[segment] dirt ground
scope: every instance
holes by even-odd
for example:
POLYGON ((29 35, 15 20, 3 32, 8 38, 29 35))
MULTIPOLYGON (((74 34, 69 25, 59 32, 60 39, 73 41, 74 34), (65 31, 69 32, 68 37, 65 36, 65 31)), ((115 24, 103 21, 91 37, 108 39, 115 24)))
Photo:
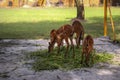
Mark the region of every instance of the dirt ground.
POLYGON ((40 50, 47 49, 49 40, 45 40, 41 39, 37 40, 28 40, 12 39, 8 39, 0 40, 0 80, 120 80, 120 45, 118 44, 112 44, 108 38, 106 38, 100 37, 102 38, 98 38, 94 39, 94 48, 95 48, 97 52, 106 52, 110 54, 114 54, 115 55, 112 61, 111 62, 113 63, 102 63, 96 64, 91 68, 83 68, 69 71, 53 70, 48 70, 37 72, 31 69, 31 64, 35 61, 33 60, 29 60, 29 61, 25 59, 25 54, 30 52, 40 50))

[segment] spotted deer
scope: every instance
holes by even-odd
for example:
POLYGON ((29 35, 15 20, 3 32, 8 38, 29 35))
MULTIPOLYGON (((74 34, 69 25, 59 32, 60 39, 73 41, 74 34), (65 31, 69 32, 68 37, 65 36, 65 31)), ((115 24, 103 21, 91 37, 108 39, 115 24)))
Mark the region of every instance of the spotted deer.
POLYGON ((75 37, 76 41, 77 48, 79 48, 81 41, 82 39, 83 41, 84 35, 84 29, 80 21, 76 19, 72 22, 72 24, 73 30, 76 35, 76 39, 75 37))
POLYGON ((87 35, 83 41, 82 48, 82 58, 81 63, 83 63, 83 59, 85 59, 85 64, 88 65, 88 62, 90 58, 90 54, 91 54, 93 50, 93 46, 94 42, 92 36, 91 35, 87 35))
POLYGON ((67 56, 69 47, 69 38, 70 40, 73 51, 73 58, 75 56, 74 51, 73 37, 73 29, 71 25, 67 24, 62 26, 58 29, 56 31, 55 29, 51 30, 50 35, 50 40, 48 48, 48 52, 51 52, 53 49, 56 42, 57 44, 58 50, 57 51, 59 55, 60 49, 61 44, 62 45, 64 38, 67 45, 67 48, 65 54, 65 58, 67 56))

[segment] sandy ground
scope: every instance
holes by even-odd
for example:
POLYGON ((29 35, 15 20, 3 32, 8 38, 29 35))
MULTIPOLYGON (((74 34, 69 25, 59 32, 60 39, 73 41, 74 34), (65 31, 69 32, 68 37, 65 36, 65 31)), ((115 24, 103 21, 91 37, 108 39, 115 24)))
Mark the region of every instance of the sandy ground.
POLYGON ((31 60, 27 61, 25 58, 25 54, 30 52, 40 50, 47 49, 48 45, 48 40, 38 39, 40 40, 28 40, 12 39, 8 39, 0 40, 0 80, 120 80, 120 45, 118 44, 113 44, 107 39, 109 38, 101 38, 103 37, 94 39, 94 48, 95 48, 97 52, 108 52, 109 54, 113 54, 115 55, 112 61, 113 61, 114 64, 106 63, 102 63, 96 64, 91 68, 83 68, 69 71, 53 70, 49 71, 45 70, 45 71, 36 72, 33 70, 31 70, 31 63, 35 62, 33 61, 35 60, 31 60))

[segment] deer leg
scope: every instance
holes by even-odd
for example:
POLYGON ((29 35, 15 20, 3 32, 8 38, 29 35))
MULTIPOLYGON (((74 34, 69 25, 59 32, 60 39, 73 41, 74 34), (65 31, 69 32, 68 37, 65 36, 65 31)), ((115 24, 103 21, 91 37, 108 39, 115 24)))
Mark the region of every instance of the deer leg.
POLYGON ((59 55, 60 51, 60 45, 58 45, 58 50, 57 52, 59 55))
POLYGON ((79 34, 76 34, 76 43, 78 49, 79 47, 79 34))
POLYGON ((61 46, 65 45, 64 44, 63 40, 61 43, 61 46))
POLYGON ((82 33, 81 32, 78 38, 78 46, 80 46, 82 37, 82 33))
POLYGON ((58 55, 60 52, 60 48, 62 41, 63 40, 58 41, 57 45, 58 43, 58 53, 57 51, 58 55))
POLYGON ((74 48, 73 40, 72 39, 74 38, 70 37, 71 45, 72 45, 73 55, 73 59, 75 57, 74 48))
POLYGON ((82 54, 81 58, 82 56, 81 60, 81 64, 83 64, 84 54, 84 52, 82 52, 82 54))
POLYGON ((64 42, 62 40, 61 45, 62 48, 61 49, 63 52, 64 48, 63 45, 64 47, 64 42))
POLYGON ((78 34, 78 48, 80 46, 81 42, 81 41, 83 38, 83 32, 79 33, 78 34))
POLYGON ((87 52, 85 62, 87 66, 89 66, 88 62, 90 57, 90 54, 88 53, 87 52))
POLYGON ((67 45, 67 49, 65 53, 65 59, 68 53, 69 45, 69 43, 68 38, 65 38, 66 43, 67 45))
POLYGON ((75 40, 77 46, 77 37, 75 37, 75 40))
POLYGON ((81 40, 85 39, 84 38, 84 32, 82 30, 81 35, 81 40))
POLYGON ((75 40, 77 46, 77 32, 76 35, 75 40))

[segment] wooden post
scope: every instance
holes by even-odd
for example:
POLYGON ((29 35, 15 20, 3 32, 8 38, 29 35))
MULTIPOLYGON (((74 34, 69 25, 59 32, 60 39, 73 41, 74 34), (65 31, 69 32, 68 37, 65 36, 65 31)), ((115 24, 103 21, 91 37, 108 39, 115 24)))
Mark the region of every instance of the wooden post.
POLYGON ((104 36, 107 36, 107 0, 104 0, 104 36))
POLYGON ((113 39, 116 40, 115 28, 114 23, 112 16, 111 10, 110 7, 111 3, 110 5, 110 0, 109 1, 109 7, 108 5, 109 9, 110 19, 112 27, 113 35, 113 39))

